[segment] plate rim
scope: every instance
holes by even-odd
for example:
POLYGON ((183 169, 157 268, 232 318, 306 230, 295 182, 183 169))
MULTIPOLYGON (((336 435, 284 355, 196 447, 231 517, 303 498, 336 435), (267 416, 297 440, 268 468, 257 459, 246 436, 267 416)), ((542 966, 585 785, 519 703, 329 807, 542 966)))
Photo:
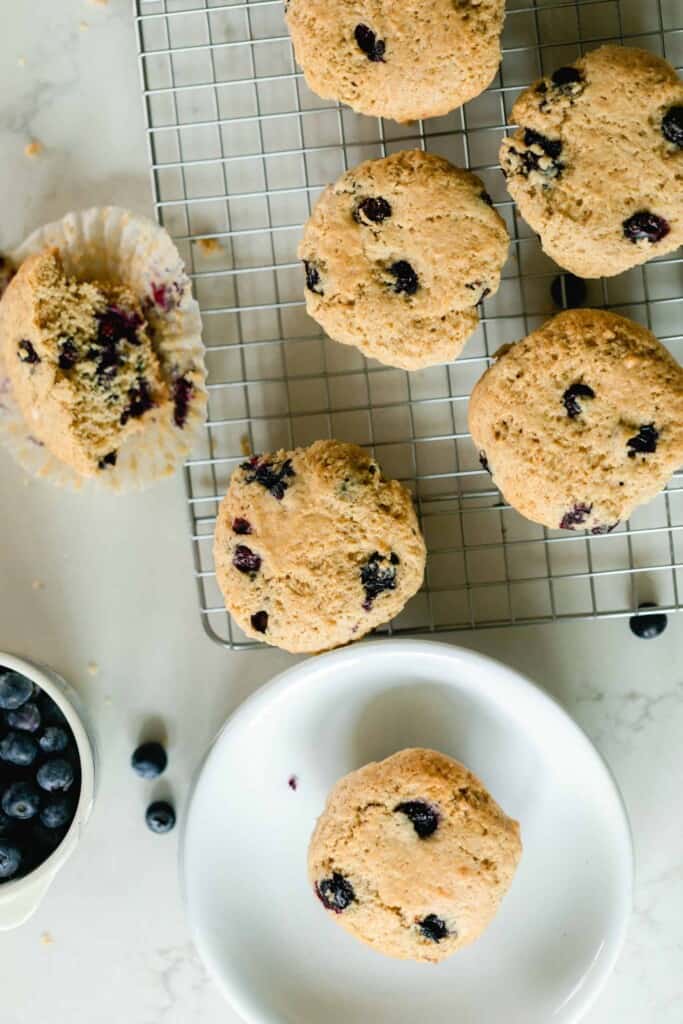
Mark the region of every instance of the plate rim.
MULTIPOLYGON (((254 1003, 254 996, 240 984, 240 975, 220 971, 190 907, 186 862, 195 796, 202 778, 227 737, 283 692, 296 685, 302 685, 323 668, 369 652, 374 657, 387 655, 389 650, 411 649, 413 653, 434 653, 487 667, 490 672, 499 672, 519 690, 532 691, 535 698, 561 717, 604 776, 620 822, 619 837, 620 856, 625 866, 624 898, 611 949, 603 957, 587 991, 579 998, 569 1024, 579 1024, 604 989, 622 952, 633 908, 636 864, 633 831, 624 798, 610 765, 582 727, 556 697, 526 675, 496 658, 457 644, 421 638, 390 638, 367 640, 302 660, 282 670, 253 691, 230 713, 209 744, 197 767, 186 799, 178 850, 178 871, 181 898, 192 941, 208 974, 231 1007, 246 1024, 286 1024, 285 1018, 274 1015, 254 1003)), ((442 681, 449 686, 457 684, 455 679, 442 681)))

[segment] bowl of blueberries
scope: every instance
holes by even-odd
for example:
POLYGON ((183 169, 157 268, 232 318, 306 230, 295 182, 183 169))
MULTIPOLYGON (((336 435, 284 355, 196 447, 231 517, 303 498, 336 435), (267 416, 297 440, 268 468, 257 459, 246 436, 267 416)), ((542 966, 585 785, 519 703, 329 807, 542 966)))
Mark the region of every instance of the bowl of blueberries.
POLYGON ((92 807, 94 792, 95 762, 93 744, 88 734, 76 694, 56 673, 9 654, 0 653, 0 931, 12 928, 24 922, 36 909, 51 883, 78 843, 92 807))

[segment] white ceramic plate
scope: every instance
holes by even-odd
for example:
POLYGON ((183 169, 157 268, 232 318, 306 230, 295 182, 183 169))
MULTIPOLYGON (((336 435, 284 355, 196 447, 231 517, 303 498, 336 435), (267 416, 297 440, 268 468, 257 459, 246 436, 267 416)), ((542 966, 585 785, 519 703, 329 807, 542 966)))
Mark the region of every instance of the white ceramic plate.
POLYGON ((633 867, 630 831, 621 799, 609 771, 586 737, 560 707, 526 679, 490 659, 456 647, 421 641, 385 640, 355 646, 298 664, 252 696, 230 719, 207 756, 190 803, 184 835, 181 874, 193 936, 207 966, 239 1014, 248 1022, 288 1024, 558 1024, 578 1021, 602 987, 617 957, 630 911, 633 867), (525 852, 512 887, 491 927, 477 943, 437 966, 390 960, 357 942, 330 920, 312 893, 306 875, 307 843, 330 787, 346 772, 408 746, 431 747, 458 758, 480 776, 506 812, 520 820, 525 852), (287 783, 293 775, 299 780, 295 791, 287 783))

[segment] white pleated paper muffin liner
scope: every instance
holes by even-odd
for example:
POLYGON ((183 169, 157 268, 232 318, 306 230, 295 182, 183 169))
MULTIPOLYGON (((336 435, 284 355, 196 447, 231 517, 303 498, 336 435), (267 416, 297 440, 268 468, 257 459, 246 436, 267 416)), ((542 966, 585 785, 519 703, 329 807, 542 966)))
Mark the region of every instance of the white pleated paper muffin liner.
MULTIPOLYGON (((205 422, 207 402, 201 316, 182 260, 167 231, 152 221, 116 207, 104 207, 69 213, 63 219, 37 229, 8 257, 16 266, 47 247, 58 247, 67 274, 78 279, 125 284, 134 292, 142 307, 163 376, 173 397, 177 382, 183 380, 192 387, 178 386, 189 394, 186 417, 182 427, 177 424, 173 400, 145 415, 143 429, 121 442, 116 463, 92 478, 96 484, 115 491, 139 490, 173 473, 191 451, 205 422)), ((16 460, 31 476, 46 478, 59 485, 79 489, 86 480, 50 452, 33 435, 13 395, 0 347, 0 438, 16 460)))

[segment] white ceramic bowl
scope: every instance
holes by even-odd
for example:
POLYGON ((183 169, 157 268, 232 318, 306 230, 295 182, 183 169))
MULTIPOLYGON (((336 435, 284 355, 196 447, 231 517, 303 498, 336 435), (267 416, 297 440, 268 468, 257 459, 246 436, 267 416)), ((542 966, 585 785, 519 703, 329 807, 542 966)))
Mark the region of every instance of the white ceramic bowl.
POLYGON ((0 666, 12 669, 31 680, 47 693, 63 712, 73 733, 79 753, 81 772, 81 786, 79 799, 72 823, 60 844, 45 861, 28 874, 16 880, 0 884, 0 931, 12 929, 22 924, 35 912, 57 873, 75 849, 91 812, 95 788, 95 751, 77 694, 62 678, 49 668, 39 666, 8 653, 0 653, 0 666))
POLYGON ((381 639, 302 662, 261 689, 236 711, 208 754, 191 798, 182 845, 181 876, 193 936, 203 960, 241 1017, 252 1024, 413 1024, 427 1020, 431 1024, 575 1024, 594 1000, 616 960, 630 912, 633 870, 631 836, 623 806, 612 776, 587 738, 559 705, 519 674, 481 655, 441 643, 381 639), (313 896, 306 872, 307 845, 330 788, 344 773, 409 746, 432 747, 460 759, 479 775, 506 812, 520 820, 524 851, 517 875, 496 919, 478 942, 438 966, 391 960, 362 945, 335 924, 313 896), (293 774, 298 781, 295 791, 287 783, 293 774))

